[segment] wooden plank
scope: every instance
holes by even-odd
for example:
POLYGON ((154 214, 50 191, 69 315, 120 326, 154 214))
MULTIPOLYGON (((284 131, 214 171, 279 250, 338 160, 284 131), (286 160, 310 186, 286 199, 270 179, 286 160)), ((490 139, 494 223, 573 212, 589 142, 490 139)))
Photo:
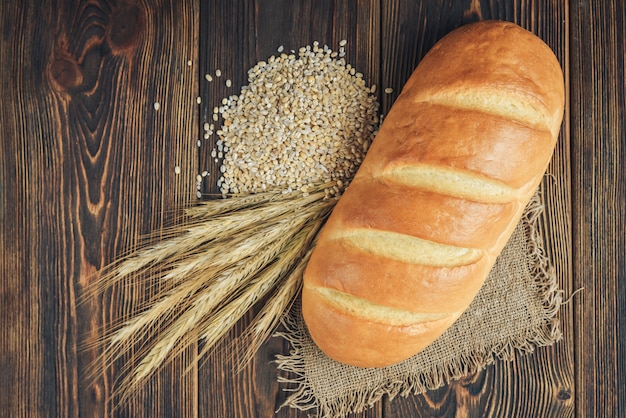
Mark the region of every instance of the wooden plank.
MULTIPOLYGON (((347 39, 346 60, 364 73, 367 83, 379 84, 379 5, 377 1, 275 1, 261 0, 256 2, 230 2, 210 1, 202 3, 200 32, 201 90, 202 102, 200 124, 212 123, 212 109, 227 95, 238 93, 247 80, 247 70, 259 61, 278 54, 277 48, 283 46, 285 51, 296 50, 317 41, 338 50, 340 40, 347 39), (232 79, 232 88, 225 87, 225 79, 232 79), (210 74, 213 80, 209 82, 204 79, 204 74, 210 74), (217 69, 223 74, 219 79, 214 75, 217 69)), ((285 354, 289 348, 281 339, 273 338, 264 345, 251 364, 238 374, 232 370, 237 361, 232 351, 219 350, 199 371, 199 416, 254 417, 272 416, 288 396, 277 383, 277 371, 273 362, 277 353, 285 354)), ((210 155, 216 140, 214 135, 200 147, 200 170, 209 172, 203 187, 204 192, 216 192, 219 166, 210 155)), ((283 408, 275 415, 279 417, 308 416, 294 409, 283 408)), ((363 417, 381 417, 381 405, 356 416, 363 417)), ((235 336, 251 318, 247 317, 235 331, 235 336)))
MULTIPOLYGON (((98 353, 80 347, 95 340, 100 324, 130 308, 132 295, 115 294, 77 306, 77 298, 93 274, 117 255, 136 246, 138 235, 159 227, 173 211, 188 203, 194 194, 196 118, 194 110, 197 91, 196 60, 197 2, 124 2, 114 6, 106 2, 67 1, 52 6, 36 2, 2 2, 1 93, 6 99, 1 107, 0 156, 1 241, 4 250, 0 263, 1 281, 2 376, 1 407, 8 416, 100 416, 112 413, 111 392, 115 369, 93 382, 85 374, 86 367, 98 353), (183 167, 179 177, 173 173, 176 165, 183 167), (152 105, 157 101, 161 104, 158 113, 152 105)), ((190 415, 196 409, 194 379, 177 382, 162 378, 123 410, 134 416, 190 415)), ((164 376, 180 375, 181 364, 165 371, 164 376)))
POLYGON ((576 380, 577 384, 576 411, 578 417, 605 416, 624 416, 626 412, 626 392, 624 381, 626 374, 626 317, 625 313, 626 288, 624 284, 626 268, 626 218, 623 211, 626 206, 626 171, 624 165, 626 154, 626 96, 624 55, 626 50, 625 5, 623 1, 608 1, 599 3, 571 2, 571 83, 572 177, 575 181, 572 191, 574 218, 573 230, 575 286, 584 289, 581 297, 575 300, 576 340, 576 380))
MULTIPOLYGON (((499 362, 474 375, 423 395, 394 400, 386 404, 384 416, 572 416, 574 410, 573 347, 573 326, 571 308, 567 305, 561 309, 561 327, 564 331, 565 339, 552 347, 539 349, 535 354, 518 358, 512 362, 499 362)), ((386 112, 421 58, 437 40, 453 29, 463 24, 480 19, 501 19, 515 22, 539 35, 552 47, 567 73, 566 27, 567 11, 565 1, 556 1, 539 4, 535 2, 483 2, 466 0, 462 2, 443 2, 437 1, 405 2, 401 1, 385 2, 382 11, 382 77, 384 85, 394 88, 394 93, 383 102, 386 112)), ((548 228, 557 239, 546 242, 546 249, 555 265, 561 286, 569 295, 572 291, 571 256, 571 208, 569 199, 570 185, 568 121, 562 130, 558 147, 544 186, 549 207, 543 219, 544 228, 548 228)))

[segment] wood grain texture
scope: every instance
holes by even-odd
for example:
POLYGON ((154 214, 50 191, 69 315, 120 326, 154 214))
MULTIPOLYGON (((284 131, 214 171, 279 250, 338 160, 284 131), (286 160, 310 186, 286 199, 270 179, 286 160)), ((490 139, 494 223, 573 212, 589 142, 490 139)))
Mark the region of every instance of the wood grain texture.
MULTIPOLYGON (((115 370, 93 382, 85 377, 86 367, 97 353, 79 347, 94 341, 104 318, 110 319, 128 308, 129 295, 118 295, 77 305, 77 298, 98 269, 135 245, 139 236, 161 226, 169 212, 188 204, 196 162, 192 141, 197 125, 193 110, 197 78, 186 63, 194 59, 197 28, 193 2, 164 3, 64 1, 54 5, 37 2, 3 2, 1 63, 3 104, 0 160, 2 212, 1 237, 3 257, 0 262, 2 305, 2 369, 3 373, 2 410, 13 416, 103 416, 112 411, 111 386, 115 370), (173 175, 176 164, 184 168, 180 176, 173 175), (158 113, 152 108, 155 101, 162 103, 158 113)), ((150 401, 132 406, 133 415, 187 415, 189 391, 186 382, 174 386, 165 379, 153 384, 150 401), (178 401, 167 403, 168 396, 154 396, 159 390, 178 401)))
POLYGON ((626 412, 625 368, 626 364, 626 259, 625 255, 626 225, 626 172, 624 168, 626 153, 626 121, 625 50, 626 35, 625 22, 626 7, 623 1, 608 1, 599 3, 572 3, 571 44, 578 46, 571 48, 571 79, 572 175, 574 186, 572 192, 574 222, 573 227, 573 250, 575 287, 585 288, 580 297, 575 300, 576 346, 581 348, 576 352, 576 412, 578 417, 599 416, 624 416, 626 412))

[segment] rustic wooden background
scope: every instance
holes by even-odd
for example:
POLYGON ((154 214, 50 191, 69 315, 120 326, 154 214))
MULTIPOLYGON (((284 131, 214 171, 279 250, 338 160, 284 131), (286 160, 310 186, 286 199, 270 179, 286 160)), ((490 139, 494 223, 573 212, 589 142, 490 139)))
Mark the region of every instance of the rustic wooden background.
MULTIPOLYGON (((113 368, 93 383, 85 379, 85 369, 98 353, 78 348, 96 337, 99 326, 128 309, 125 295, 115 294, 78 306, 77 300, 92 275, 117 256, 138 246, 139 236, 159 228, 178 210, 196 201, 196 175, 205 170, 216 173, 208 141, 196 146, 215 103, 245 84, 247 68, 274 53, 280 45, 292 50, 316 41, 336 48, 341 39, 347 39, 348 61, 361 70, 372 85, 395 88, 392 95, 379 95, 383 111, 387 111, 407 78, 426 51, 447 32, 466 22, 491 18, 514 21, 538 34, 552 47, 563 66, 569 95, 562 133, 546 185, 549 202, 544 222, 556 238, 547 246, 566 296, 582 288, 560 311, 564 339, 556 345, 507 363, 498 363, 477 374, 421 396, 384 400, 358 417, 563 417, 626 417, 626 217, 626 164, 625 6, 623 1, 513 0, 348 0, 297 1, 285 0, 215 1, 185 0, 73 0, 47 2, 7 0, 0 3, 0 417, 89 417, 93 416, 148 417, 270 417, 287 396, 277 384, 273 357, 289 349, 281 339, 271 339, 242 373, 232 372, 232 358, 223 353, 200 363, 191 350, 159 374, 130 403, 115 410, 110 390, 117 371, 113 368), (219 68, 224 75, 219 82, 208 83, 203 75, 219 68), (191 365, 193 371, 180 379, 181 370, 191 365), (223 81, 228 77, 234 82, 229 90, 223 81)), ((281 408, 276 417, 305 417, 295 410, 281 408)), ((214 177, 208 176, 203 191, 210 191, 214 177)))

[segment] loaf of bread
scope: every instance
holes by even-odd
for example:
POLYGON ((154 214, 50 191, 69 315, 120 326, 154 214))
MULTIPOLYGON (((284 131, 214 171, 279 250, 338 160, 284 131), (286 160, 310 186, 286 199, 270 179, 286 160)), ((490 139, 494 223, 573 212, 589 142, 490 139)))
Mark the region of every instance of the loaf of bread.
POLYGON ((519 220, 526 205, 538 187, 553 153, 564 111, 564 81, 559 62, 549 47, 533 34, 512 23, 493 21, 484 21, 460 27, 443 38, 425 56, 408 81, 391 109, 359 170, 324 226, 305 272, 302 296, 302 313, 311 336, 322 351, 339 362, 361 367, 381 367, 397 363, 418 353, 440 336, 466 310, 481 287, 519 220))

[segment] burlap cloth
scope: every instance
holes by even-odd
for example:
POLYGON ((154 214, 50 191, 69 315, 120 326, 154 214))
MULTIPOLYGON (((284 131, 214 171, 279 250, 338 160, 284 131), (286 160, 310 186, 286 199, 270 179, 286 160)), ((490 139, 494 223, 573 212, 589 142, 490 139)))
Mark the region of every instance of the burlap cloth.
POLYGON ((471 306, 447 332, 421 353, 399 364, 387 368, 365 369, 348 366, 335 362, 323 354, 310 338, 297 304, 284 321, 284 330, 278 334, 288 340, 291 348, 289 355, 277 357, 277 368, 285 373, 278 377, 285 390, 291 392, 283 406, 306 410, 321 417, 337 417, 369 408, 385 395, 391 397, 419 393, 442 386, 453 380, 478 371, 498 359, 509 360, 517 353, 532 352, 535 347, 549 345, 559 340, 561 336, 556 316, 562 300, 562 292, 558 288, 555 274, 544 252, 541 225, 538 221, 543 209, 541 195, 539 191, 528 205, 520 223, 471 306))

